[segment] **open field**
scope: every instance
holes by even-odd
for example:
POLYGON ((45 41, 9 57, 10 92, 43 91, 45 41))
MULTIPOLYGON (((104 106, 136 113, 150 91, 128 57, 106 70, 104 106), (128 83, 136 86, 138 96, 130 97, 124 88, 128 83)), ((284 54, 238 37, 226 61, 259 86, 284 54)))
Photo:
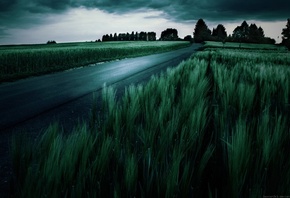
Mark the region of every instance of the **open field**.
POLYGON ((15 137, 12 146, 14 176, 13 189, 15 197, 151 197, 261 197, 265 195, 290 195, 290 160, 289 156, 290 142, 290 62, 289 53, 273 51, 233 50, 203 50, 192 57, 192 58, 158 77, 153 77, 147 84, 128 87, 122 99, 116 101, 114 89, 110 87, 104 88, 102 110, 99 115, 93 108, 90 123, 77 125, 74 131, 65 135, 60 126, 52 125, 38 141, 32 142, 26 141, 24 137, 15 137))
POLYGON ((184 47, 189 46, 189 42, 157 42, 159 41, 151 42, 137 42, 100 42, 76 43, 52 44, 13 46, 0 46, 0 82, 14 80, 25 77, 60 71, 82 66, 86 66, 100 62, 133 57, 146 55, 168 51, 184 47))
POLYGON ((222 48, 239 49, 245 49, 262 50, 274 50, 283 51, 287 51, 287 48, 284 46, 275 45, 271 44, 260 44, 244 43, 226 42, 225 43, 219 42, 209 41, 205 41, 205 46, 204 44, 203 48, 222 48))

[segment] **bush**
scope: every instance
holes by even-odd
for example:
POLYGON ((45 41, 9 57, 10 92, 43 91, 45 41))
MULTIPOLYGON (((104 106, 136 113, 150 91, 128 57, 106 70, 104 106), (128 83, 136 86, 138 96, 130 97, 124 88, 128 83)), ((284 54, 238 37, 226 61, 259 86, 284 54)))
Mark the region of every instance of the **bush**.
POLYGON ((56 41, 52 40, 50 40, 46 42, 48 43, 46 44, 56 44, 56 41))

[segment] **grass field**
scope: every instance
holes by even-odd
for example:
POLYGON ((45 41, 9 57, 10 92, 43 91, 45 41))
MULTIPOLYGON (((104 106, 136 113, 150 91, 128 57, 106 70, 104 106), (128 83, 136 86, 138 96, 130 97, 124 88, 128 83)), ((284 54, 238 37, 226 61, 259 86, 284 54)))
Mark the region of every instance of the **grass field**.
POLYGON ((55 72, 91 64, 99 62, 146 55, 168 51, 184 47, 189 46, 189 42, 141 42, 98 42, 76 43, 54 44, 47 45, 47 44, 38 45, 8 46, 0 46, 0 82, 17 80, 21 78, 55 72))
POLYGON ((206 41, 203 47, 204 48, 221 48, 238 49, 244 49, 261 50, 274 50, 283 51, 287 51, 287 48, 284 46, 275 45, 271 44, 260 44, 244 43, 226 42, 224 43, 222 42, 206 41))
POLYGON ((189 60, 159 76, 155 76, 145 85, 134 85, 127 87, 123 98, 116 101, 114 88, 108 87, 104 88, 102 110, 101 115, 92 110, 91 122, 84 124, 80 124, 69 134, 63 134, 61 127, 56 124, 50 126, 40 140, 33 143, 22 137, 14 137, 12 149, 14 175, 13 190, 15 197, 153 197, 261 197, 265 195, 290 195, 290 158, 289 154, 290 144, 290 62, 289 53, 273 51, 210 49, 197 53, 189 60))

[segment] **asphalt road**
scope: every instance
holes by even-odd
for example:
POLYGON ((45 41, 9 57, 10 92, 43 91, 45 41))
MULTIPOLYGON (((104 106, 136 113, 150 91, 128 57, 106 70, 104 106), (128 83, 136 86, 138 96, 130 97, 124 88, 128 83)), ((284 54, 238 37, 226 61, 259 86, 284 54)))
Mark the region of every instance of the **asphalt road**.
POLYGON ((192 46, 174 51, 158 54, 103 63, 90 66, 42 76, 25 79, 10 83, 0 84, 0 133, 1 137, 0 142, 0 197, 7 197, 6 193, 8 186, 8 181, 11 174, 11 167, 9 151, 9 142, 13 134, 25 132, 28 136, 35 137, 45 128, 51 123, 57 121, 64 127, 64 129, 69 131, 78 121, 87 120, 93 103, 93 93, 99 95, 104 84, 108 86, 112 85, 118 90, 117 94, 121 95, 124 87, 132 84, 143 83, 149 80, 153 74, 157 74, 169 67, 174 67, 191 56, 201 45, 193 44, 192 46))

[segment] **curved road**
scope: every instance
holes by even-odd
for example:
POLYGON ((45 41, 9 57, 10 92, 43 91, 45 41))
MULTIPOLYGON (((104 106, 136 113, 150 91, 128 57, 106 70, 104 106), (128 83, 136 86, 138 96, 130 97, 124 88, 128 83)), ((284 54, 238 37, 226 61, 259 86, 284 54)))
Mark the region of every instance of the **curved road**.
POLYGON ((118 91, 128 85, 147 81, 153 74, 157 74, 169 67, 176 66, 182 61, 190 57, 201 45, 197 44, 193 44, 192 46, 174 51, 158 54, 103 63, 90 66, 47 75, 20 80, 12 83, 8 83, 0 84, 0 132, 1 137, 0 142, 0 194, 4 195, 4 191, 7 187, 7 177, 10 175, 6 172, 11 172, 8 151, 8 142, 12 135, 23 130, 28 133, 34 133, 34 137, 42 129, 50 123, 54 121, 59 121, 67 130, 74 125, 79 117, 84 120, 88 118, 88 114, 92 106, 92 92, 100 92, 104 84, 109 85, 114 85, 118 91))
POLYGON ((69 101, 99 89, 106 83, 108 85, 115 83, 134 75, 140 72, 145 71, 151 68, 159 67, 163 65, 174 66, 178 63, 187 58, 200 46, 198 45, 193 45, 190 47, 165 53, 146 56, 142 57, 126 59, 119 61, 110 62, 101 64, 97 64, 93 66, 70 70, 63 72, 37 77, 26 79, 11 83, 0 85, 0 111, 3 116, 0 117, 0 130, 14 125, 20 122, 28 119, 43 112, 65 103, 69 101))

